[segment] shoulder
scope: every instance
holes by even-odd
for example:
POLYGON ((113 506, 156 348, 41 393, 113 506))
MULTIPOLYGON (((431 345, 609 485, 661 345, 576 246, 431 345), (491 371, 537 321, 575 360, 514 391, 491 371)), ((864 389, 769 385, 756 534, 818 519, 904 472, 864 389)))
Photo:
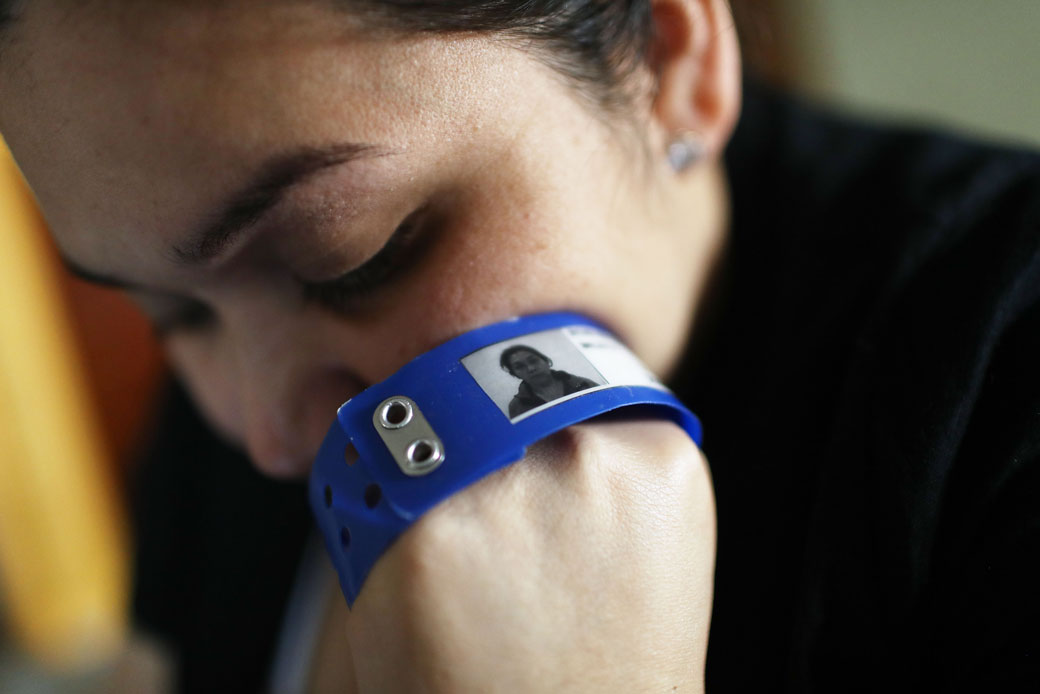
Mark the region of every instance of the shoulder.
POLYGON ((510 401, 508 408, 509 416, 514 417, 541 403, 534 396, 530 388, 526 382, 521 381, 518 387, 517 392, 510 401))
POLYGON ((809 100, 749 81, 745 89, 745 101, 738 126, 726 153, 726 164, 738 193, 745 187, 798 191, 796 204, 815 199, 828 202, 851 202, 856 196, 849 186, 864 186, 863 195, 881 195, 934 210, 936 203, 956 199, 958 191, 976 190, 984 196, 986 188, 998 188, 1016 179, 1037 177, 1039 155, 1036 145, 1007 146, 984 142, 938 129, 867 122, 813 103, 809 100))
POLYGON ((805 318, 832 322, 847 339, 857 332, 860 340, 898 332, 905 335, 904 343, 937 346, 934 341, 942 334, 944 354, 959 344, 980 344, 1010 325, 1036 298, 1040 258, 1040 152, 985 144, 922 129, 869 126, 824 113, 777 94, 752 87, 741 124, 727 157, 733 187, 735 282, 771 287, 776 298, 759 297, 761 304, 776 300, 799 306, 805 318))
POLYGON ((583 377, 571 374, 565 371, 553 370, 552 372, 555 379, 565 384, 566 387, 577 390, 596 387, 598 384, 590 379, 583 377))
POLYGON ((518 396, 514 396, 511 400, 508 406, 508 411, 510 418, 516 417, 527 409, 528 409, 526 402, 518 396))
POLYGON ((1040 578, 1033 561, 1040 539, 1040 332, 1040 156, 1031 151, 990 145, 926 130, 867 126, 820 112, 777 95, 752 94, 727 159, 733 189, 733 228, 725 315, 704 359, 680 386, 703 418, 719 503, 718 630, 713 622, 717 671, 739 679, 740 667, 729 668, 728 634, 797 634, 798 647, 784 657, 822 682, 846 682, 847 672, 874 667, 853 654, 883 644, 881 660, 932 682, 969 681, 980 673, 1023 672, 1036 639, 1027 625, 1040 617, 1040 602, 1031 588, 1040 578), (767 600, 788 601, 793 625, 764 625, 739 603, 760 590, 746 577, 759 558, 773 553, 803 584, 770 594, 767 600), (782 520, 767 530, 748 520, 748 509, 782 520))
MULTIPOLYGON (((750 83, 740 123, 725 157, 731 181, 736 230, 781 231, 790 237, 775 242, 849 243, 854 235, 868 233, 870 237, 857 240, 869 249, 903 250, 908 243, 940 250, 954 245, 976 230, 988 229, 1015 243, 1014 235, 1035 230, 1040 214, 1040 153, 1027 147, 996 146, 929 129, 870 125, 808 105, 804 102, 750 83)), ((768 241, 760 232, 754 239, 760 243, 768 241)))
MULTIPOLYGON (((833 408, 841 397, 857 399, 848 405, 874 432, 873 454, 887 458, 875 472, 900 458, 909 469, 923 470, 943 458, 951 466, 970 428, 996 426, 984 414, 999 406, 982 395, 999 384, 1028 383, 1040 394, 1040 379, 1026 355, 1040 333, 1040 153, 998 146, 922 129, 869 126, 818 111, 779 95, 753 89, 729 162, 734 171, 736 273, 747 284, 734 290, 740 303, 767 307, 780 321, 771 337, 788 336, 793 350, 820 349, 815 358, 829 367, 813 375, 833 385, 815 396, 833 408)), ((1035 405, 1022 405, 1023 414, 1040 412, 1035 405)))

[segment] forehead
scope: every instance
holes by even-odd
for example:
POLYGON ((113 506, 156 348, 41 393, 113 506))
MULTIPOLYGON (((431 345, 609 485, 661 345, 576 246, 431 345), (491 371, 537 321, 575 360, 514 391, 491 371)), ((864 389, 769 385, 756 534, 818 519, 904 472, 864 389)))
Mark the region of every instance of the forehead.
POLYGON ((149 229, 171 240, 184 234, 183 222, 207 210, 262 159, 293 144, 319 145, 346 139, 418 150, 449 128, 466 129, 493 101, 498 85, 519 68, 517 53, 481 38, 396 37, 360 31, 357 22, 323 2, 133 2, 61 4, 39 0, 29 3, 0 65, 0 127, 37 195, 60 244, 77 257, 105 255, 104 242, 125 245, 131 230, 149 229))

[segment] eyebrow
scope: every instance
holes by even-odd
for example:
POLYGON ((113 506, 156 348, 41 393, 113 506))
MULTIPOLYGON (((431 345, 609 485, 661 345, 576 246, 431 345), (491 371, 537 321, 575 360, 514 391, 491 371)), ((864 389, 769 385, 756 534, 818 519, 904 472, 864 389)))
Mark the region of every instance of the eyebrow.
MULTIPOLYGON (((197 265, 218 256, 232 245, 238 237, 261 220, 264 215, 276 206, 288 190, 325 168, 354 160, 388 155, 394 152, 386 148, 364 143, 341 143, 322 147, 306 147, 287 154, 276 155, 262 164, 252 178, 252 182, 233 194, 214 216, 185 243, 174 246, 171 253, 174 260, 183 265, 197 265)), ((69 273, 85 281, 102 286, 127 290, 144 288, 139 285, 114 277, 94 272, 85 268, 62 254, 61 259, 69 273)))
POLYGON ((374 145, 359 143, 342 143, 318 148, 308 147, 294 152, 273 157, 260 166, 251 183, 232 195, 219 211, 184 243, 173 247, 173 258, 183 265, 197 265, 217 257, 233 245, 242 234, 261 220, 263 216, 278 204, 288 190, 322 169, 358 159, 387 155, 391 151, 374 145))

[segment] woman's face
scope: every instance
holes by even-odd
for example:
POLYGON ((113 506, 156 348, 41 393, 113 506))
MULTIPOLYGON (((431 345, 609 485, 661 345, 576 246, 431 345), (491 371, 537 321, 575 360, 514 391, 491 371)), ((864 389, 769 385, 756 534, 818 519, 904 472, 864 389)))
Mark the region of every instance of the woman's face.
POLYGON ((549 363, 540 356, 528 351, 519 350, 510 355, 509 361, 510 372, 516 377, 524 381, 544 380, 551 375, 549 363))
MULTIPOLYGON (((558 309, 578 310, 606 322, 660 373, 667 373, 682 349, 705 262, 717 246, 716 189, 667 172, 662 155, 647 166, 633 143, 610 131, 557 75, 520 49, 484 37, 419 36, 394 39, 359 30, 351 18, 315 2, 95 3, 69 10, 40 0, 30 3, 0 61, 0 129, 33 188, 65 258, 80 270, 124 286, 163 331, 170 358, 217 431, 242 444, 263 471, 282 476, 304 473, 340 403, 365 386, 382 380, 411 358, 460 332, 513 315, 558 309)), ((663 150, 666 134, 648 113, 636 130, 654 152, 663 150)))

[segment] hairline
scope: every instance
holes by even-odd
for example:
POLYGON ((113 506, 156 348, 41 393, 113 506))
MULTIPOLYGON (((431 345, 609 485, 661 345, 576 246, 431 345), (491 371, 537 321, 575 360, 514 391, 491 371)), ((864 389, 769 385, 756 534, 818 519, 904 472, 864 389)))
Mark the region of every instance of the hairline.
MULTIPOLYGON (((411 29, 395 24, 393 12, 373 12, 370 5, 352 9, 339 2, 332 2, 331 7, 345 14, 351 15, 372 31, 384 31, 390 34, 464 34, 494 36, 545 66, 550 76, 558 80, 596 121, 613 135, 625 149, 636 155, 645 176, 653 156, 645 139, 639 133, 640 120, 637 116, 643 95, 627 89, 632 85, 614 84, 597 95, 595 87, 582 82, 565 69, 552 48, 520 32, 511 29, 495 30, 490 29, 430 31, 411 29), (614 98, 601 98, 607 92, 615 94, 614 98)), ((0 65, 13 40, 12 26, 18 23, 29 0, 0 0, 0 65)), ((634 79, 638 70, 629 68, 625 74, 617 76, 622 81, 634 79)), ((651 95, 657 89, 655 83, 650 85, 651 95)))

